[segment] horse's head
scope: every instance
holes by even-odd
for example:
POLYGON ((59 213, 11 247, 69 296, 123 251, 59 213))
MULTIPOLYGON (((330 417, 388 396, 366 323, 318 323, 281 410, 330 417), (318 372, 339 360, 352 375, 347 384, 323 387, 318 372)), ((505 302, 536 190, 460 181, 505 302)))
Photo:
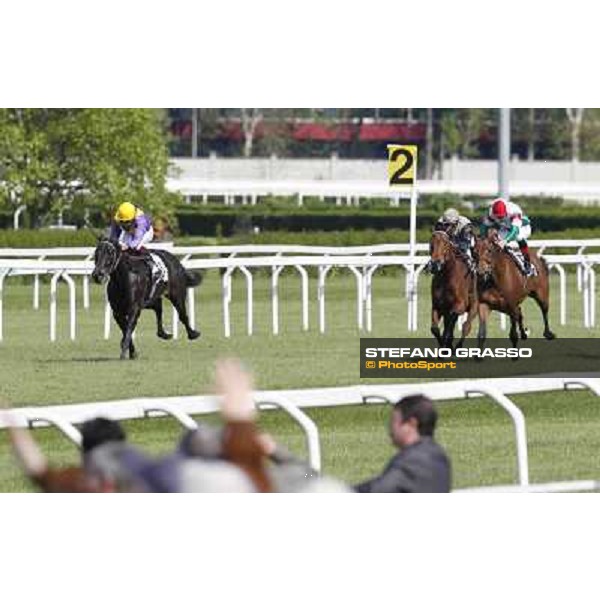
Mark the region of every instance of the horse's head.
POLYGON ((100 239, 95 251, 94 258, 95 267, 92 273, 92 279, 97 283, 101 283, 105 281, 117 267, 121 254, 119 243, 104 238, 100 239))
POLYGON ((448 234, 442 231, 435 231, 432 236, 430 243, 430 254, 431 258, 430 263, 430 269, 432 274, 440 273, 444 265, 453 252, 453 244, 448 234))

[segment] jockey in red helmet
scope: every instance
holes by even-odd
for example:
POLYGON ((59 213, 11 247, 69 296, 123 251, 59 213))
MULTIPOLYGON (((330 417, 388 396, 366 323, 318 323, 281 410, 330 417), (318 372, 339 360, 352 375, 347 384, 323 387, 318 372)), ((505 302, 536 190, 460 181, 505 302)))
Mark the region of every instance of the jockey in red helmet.
POLYGON ((530 255, 527 240, 531 234, 531 226, 529 218, 525 215, 520 207, 515 203, 499 198, 492 202, 487 216, 483 223, 483 232, 484 236, 491 227, 497 230, 501 239, 501 243, 503 247, 516 242, 523 256, 525 272, 528 277, 534 275, 531 265, 530 255))

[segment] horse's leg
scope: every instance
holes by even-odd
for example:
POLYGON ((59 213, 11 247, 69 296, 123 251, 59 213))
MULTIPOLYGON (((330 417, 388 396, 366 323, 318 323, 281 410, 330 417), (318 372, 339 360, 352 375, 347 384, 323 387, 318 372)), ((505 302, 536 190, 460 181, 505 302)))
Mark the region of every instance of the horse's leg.
POLYGON ((473 322, 477 314, 477 308, 474 303, 469 311, 466 319, 462 327, 461 337, 456 347, 460 348, 463 346, 466 339, 470 334, 472 327, 473 322))
POLYGON ((121 314, 113 311, 113 316, 119 327, 121 329, 122 335, 120 344, 121 348, 121 355, 120 357, 123 361, 126 357, 126 349, 128 347, 124 346, 127 328, 127 322, 125 317, 121 314))
POLYGON ((520 335, 521 340, 527 340, 529 332, 528 331, 525 327, 524 324, 523 315, 521 307, 519 306, 517 310, 517 319, 520 335))
POLYGON ((478 348, 483 349, 485 345, 487 334, 487 321, 490 313, 490 309, 488 305, 480 302, 478 310, 479 321, 478 340, 478 348))
POLYGON ((189 340, 197 339, 201 335, 199 331, 194 330, 190 325, 186 307, 186 295, 187 287, 182 290, 177 290, 179 292, 169 296, 170 299, 178 314, 180 320, 186 329, 187 335, 189 340))
POLYGON ((157 326, 157 335, 160 339, 167 340, 171 340, 173 336, 164 330, 162 318, 163 316, 163 306, 162 299, 163 298, 159 297, 148 307, 155 311, 157 326))
POLYGON ((518 316, 516 311, 512 311, 509 316, 510 316, 511 326, 509 334, 509 337, 513 346, 513 348, 517 348, 518 344, 519 337, 517 329, 518 316))
POLYGON ((137 355, 132 339, 135 328, 140 315, 141 310, 137 307, 129 313, 125 319, 125 329, 123 339, 121 345, 121 358, 122 360, 127 358, 127 353, 129 353, 129 359, 135 359, 137 355))
POLYGON ((133 338, 132 338, 129 344, 129 358, 133 360, 138 358, 138 354, 133 342, 133 338))
POLYGON ((435 338, 440 346, 442 346, 442 339, 439 326, 440 320, 440 310, 436 307, 432 307, 431 326, 431 330, 430 330, 432 334, 435 338))
POLYGON ((536 289, 530 293, 530 295, 536 302, 540 309, 542 313, 544 324, 544 330, 543 334, 544 338, 548 340, 552 340, 556 339, 556 335, 551 331, 549 324, 549 320, 548 315, 549 307, 548 292, 542 298, 536 289))
POLYGON ((454 312, 444 314, 444 331, 442 339, 442 346, 446 348, 452 348, 454 337, 454 331, 458 318, 458 314, 454 312))

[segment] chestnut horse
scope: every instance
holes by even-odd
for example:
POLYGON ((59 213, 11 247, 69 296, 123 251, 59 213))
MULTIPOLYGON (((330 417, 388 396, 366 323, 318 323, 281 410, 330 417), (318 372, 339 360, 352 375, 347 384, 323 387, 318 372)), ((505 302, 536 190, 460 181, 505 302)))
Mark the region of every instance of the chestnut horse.
POLYGON ((452 347, 454 339, 454 328, 460 315, 467 313, 467 318, 462 328, 462 336, 458 344, 460 347, 470 332, 472 323, 477 313, 477 306, 476 277, 468 268, 457 247, 446 233, 442 231, 435 231, 432 236, 430 243, 430 249, 431 259, 429 265, 429 269, 433 276, 431 289, 432 301, 431 333, 442 347, 452 347), (442 317, 444 321, 444 332, 440 335, 439 324, 442 317))
POLYGON ((511 320, 510 339, 515 348, 518 344, 517 326, 522 340, 527 339, 527 333, 524 327, 521 303, 528 297, 533 297, 542 312, 544 324, 543 337, 552 341, 556 336, 550 329, 548 317, 549 305, 549 271, 546 262, 532 250, 531 261, 537 271, 536 275, 528 278, 524 276, 509 254, 500 246, 498 234, 495 230, 490 230, 486 238, 477 240, 475 252, 477 260, 478 280, 477 284, 479 301, 479 328, 478 339, 480 349, 484 346, 487 335, 487 322, 490 312, 494 310, 507 314, 511 320))

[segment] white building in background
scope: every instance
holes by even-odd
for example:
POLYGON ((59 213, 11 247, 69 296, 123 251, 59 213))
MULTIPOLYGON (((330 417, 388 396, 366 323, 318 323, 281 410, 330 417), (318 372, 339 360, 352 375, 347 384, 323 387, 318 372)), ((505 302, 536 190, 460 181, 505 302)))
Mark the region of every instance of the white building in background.
MULTIPOLYGON (((327 159, 281 159, 276 157, 247 159, 233 158, 173 159, 168 186, 190 198, 223 197, 229 204, 236 198, 253 203, 268 195, 297 196, 300 204, 305 197, 336 198, 341 203, 358 203, 360 198, 377 197, 393 197, 398 194, 387 185, 387 160, 341 159, 334 155, 327 159)), ((600 163, 557 161, 524 161, 513 159, 510 165, 510 186, 513 197, 522 195, 558 197, 585 204, 600 203, 600 163)), ((432 180, 419 182, 419 193, 454 193, 462 195, 495 195, 497 191, 497 161, 452 159, 444 162, 441 172, 437 172, 432 180)))

